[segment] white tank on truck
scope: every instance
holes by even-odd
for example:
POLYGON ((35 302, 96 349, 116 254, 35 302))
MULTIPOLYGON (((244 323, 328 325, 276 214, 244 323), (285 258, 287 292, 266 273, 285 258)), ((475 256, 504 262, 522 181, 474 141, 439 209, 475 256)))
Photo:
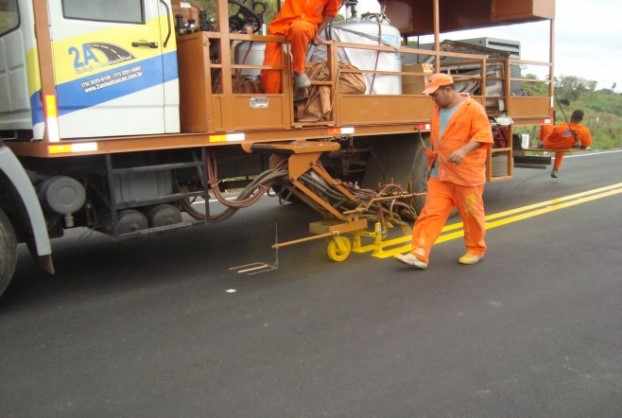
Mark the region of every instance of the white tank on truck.
MULTIPOLYGON (((385 16, 378 14, 365 14, 359 19, 352 19, 344 23, 332 24, 330 30, 330 38, 338 42, 366 45, 381 45, 396 48, 401 47, 401 33, 385 16)), ((351 64, 360 70, 395 72, 402 72, 401 56, 399 52, 394 53, 354 48, 340 48, 337 53, 340 61, 351 64)), ((366 94, 387 95, 402 95, 402 79, 400 75, 379 75, 366 73, 367 85, 366 94)), ((311 61, 324 61, 326 53, 324 48, 310 48, 311 61)), ((326 38, 325 32, 322 37, 326 38)))

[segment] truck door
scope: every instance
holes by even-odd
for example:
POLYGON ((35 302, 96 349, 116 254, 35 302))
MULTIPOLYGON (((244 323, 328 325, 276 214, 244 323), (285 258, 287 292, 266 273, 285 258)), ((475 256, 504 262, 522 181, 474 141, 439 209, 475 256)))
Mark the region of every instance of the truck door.
POLYGON ((171 109, 169 105, 176 106, 177 76, 176 46, 169 0, 60 0, 49 2, 51 34, 53 49, 55 77, 61 138, 73 138, 157 134, 179 131, 179 118, 177 109, 171 109))
POLYGON ((25 49, 28 43, 24 41, 29 30, 24 22, 26 16, 20 16, 20 8, 17 0, 2 0, 0 4, 0 131, 28 130, 32 127, 30 111, 30 96, 28 88, 27 64, 25 49))

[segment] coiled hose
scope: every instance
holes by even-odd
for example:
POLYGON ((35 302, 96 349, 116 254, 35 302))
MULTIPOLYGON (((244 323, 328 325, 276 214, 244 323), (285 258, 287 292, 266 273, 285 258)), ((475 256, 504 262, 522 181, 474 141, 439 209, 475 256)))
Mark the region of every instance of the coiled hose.
POLYGON ((208 183, 209 191, 219 203, 226 207, 224 211, 216 215, 210 215, 200 212, 193 208, 189 201, 184 200, 182 204, 184 210, 195 219, 212 223, 221 222, 230 219, 238 210, 254 205, 265 194, 270 190, 272 184, 283 177, 287 176, 287 170, 283 168, 282 164, 276 166, 263 172, 250 182, 235 199, 229 200, 223 196, 219 188, 218 172, 217 163, 215 157, 209 153, 205 153, 204 158, 204 168, 208 183))

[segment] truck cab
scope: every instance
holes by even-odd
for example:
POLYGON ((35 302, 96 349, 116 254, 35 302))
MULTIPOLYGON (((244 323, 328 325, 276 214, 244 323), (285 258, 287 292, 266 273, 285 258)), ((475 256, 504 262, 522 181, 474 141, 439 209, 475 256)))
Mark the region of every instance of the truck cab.
MULTIPOLYGON (((110 137, 144 134, 179 133, 179 94, 175 34, 170 0, 114 0, 102 2, 88 2, 77 0, 62 0, 48 3, 48 21, 52 60, 43 64, 52 70, 56 94, 55 113, 58 138, 110 137)), ((4 0, 0 6, 4 17, 0 24, 0 78, 0 131, 32 131, 32 139, 43 139, 45 122, 42 101, 39 52, 35 41, 33 2, 29 0, 4 0)))

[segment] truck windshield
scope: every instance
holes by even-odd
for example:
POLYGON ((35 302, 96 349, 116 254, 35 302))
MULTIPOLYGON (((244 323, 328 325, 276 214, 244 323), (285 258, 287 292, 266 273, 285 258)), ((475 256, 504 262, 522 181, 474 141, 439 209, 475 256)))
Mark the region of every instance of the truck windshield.
POLYGON ((0 36, 5 34, 11 31, 19 26, 19 16, 18 9, 17 0, 0 0, 0 36))

